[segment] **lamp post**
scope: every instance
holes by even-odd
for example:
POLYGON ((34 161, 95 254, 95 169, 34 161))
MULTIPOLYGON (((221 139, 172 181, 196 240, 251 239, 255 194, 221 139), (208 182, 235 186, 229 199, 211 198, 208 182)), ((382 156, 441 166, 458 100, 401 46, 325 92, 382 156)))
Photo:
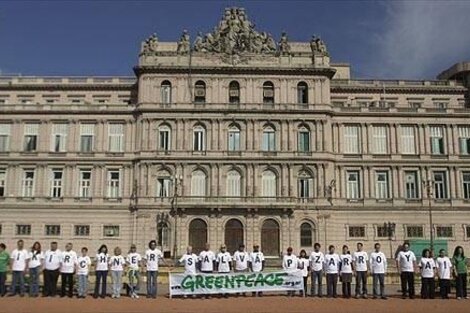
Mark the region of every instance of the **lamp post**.
POLYGON ((428 208, 430 235, 430 248, 432 255, 434 251, 434 240, 433 221, 433 217, 432 206, 431 202, 433 193, 432 186, 433 188, 433 181, 431 180, 425 180, 427 181, 423 181, 423 185, 426 190, 427 197, 428 201, 428 208))
POLYGON ((173 186, 173 192, 171 202, 171 209, 170 213, 174 218, 174 234, 173 243, 174 241, 173 248, 173 256, 176 261, 177 255, 177 226, 178 210, 178 206, 177 202, 178 200, 179 186, 182 182, 183 177, 181 176, 183 175, 176 175, 171 177, 172 178, 173 186))
MULTIPOLYGON (((326 193, 327 201, 329 202, 330 206, 330 208, 333 204, 333 191, 335 190, 335 186, 336 182, 335 179, 332 179, 329 184, 326 188, 325 193, 326 193)), ((330 217, 331 219, 331 214, 327 214, 326 213, 322 214, 318 214, 317 218, 319 219, 323 219, 324 223, 324 248, 327 249, 327 243, 328 245, 327 236, 327 221, 330 217)))
POLYGON ((389 241, 390 255, 392 257, 393 257, 392 240, 395 234, 395 232, 396 224, 392 222, 384 222, 384 229, 389 241))

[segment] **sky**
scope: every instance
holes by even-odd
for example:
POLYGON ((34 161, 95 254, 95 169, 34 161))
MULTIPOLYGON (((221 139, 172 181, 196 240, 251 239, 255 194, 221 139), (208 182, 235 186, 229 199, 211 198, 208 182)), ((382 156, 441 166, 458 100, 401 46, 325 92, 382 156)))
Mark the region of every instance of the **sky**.
POLYGON ((353 78, 430 79, 456 62, 470 61, 470 33, 469 29, 470 1, 439 0, 391 1, 354 0, 345 1, 289 0, 281 1, 267 0, 233 1, 211 0, 157 0, 92 0, 57 0, 53 1, 31 0, 0 0, 0 73, 4 75, 13 74, 41 76, 59 75, 102 76, 133 75, 132 67, 136 65, 140 42, 155 32, 161 41, 177 41, 183 29, 187 29, 194 38, 198 31, 209 32, 218 23, 225 7, 242 6, 258 30, 270 32, 277 41, 282 31, 287 31, 290 41, 308 41, 314 33, 326 42, 333 62, 351 63, 353 78))

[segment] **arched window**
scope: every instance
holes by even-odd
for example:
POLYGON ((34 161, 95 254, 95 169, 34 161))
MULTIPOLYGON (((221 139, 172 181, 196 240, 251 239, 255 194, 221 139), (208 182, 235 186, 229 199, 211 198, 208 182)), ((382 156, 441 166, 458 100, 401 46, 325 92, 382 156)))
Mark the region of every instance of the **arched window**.
POLYGON ((314 229, 310 223, 306 222, 305 222, 301 224, 300 229, 300 246, 303 247, 312 247, 314 240, 314 229))
POLYGON ((277 193, 276 174, 270 170, 267 170, 262 173, 262 197, 276 197, 277 193))
POLYGON ((159 133, 158 137, 159 141, 158 143, 158 147, 160 151, 169 151, 171 148, 171 130, 169 126, 167 125, 161 125, 158 129, 158 133, 159 133))
POLYGON ((173 192, 172 187, 173 186, 172 181, 171 174, 164 170, 158 172, 157 176, 156 187, 156 194, 157 198, 167 198, 171 196, 173 192))
POLYGON ((171 83, 167 80, 166 80, 161 83, 161 103, 164 104, 170 104, 172 99, 172 88, 171 83))
POLYGON ((229 103, 232 104, 239 104, 240 102, 240 87, 238 82, 236 81, 232 81, 229 85, 229 103))
POLYGON ((274 102, 274 85, 272 82, 268 81, 263 84, 263 103, 266 104, 273 104, 274 102))
POLYGON ((196 170, 192 172, 191 183, 191 196, 196 197, 205 197, 206 195, 206 184, 207 186, 206 178, 206 174, 201 170, 196 170))
POLYGON ((272 219, 268 219, 263 222, 261 232, 261 247, 264 254, 268 256, 280 256, 280 228, 278 222, 272 219))
POLYGON ((200 104, 202 104, 206 102, 206 85, 204 81, 203 81, 200 80, 195 83, 194 94, 194 102, 200 104))
POLYGON ((298 152, 310 152, 310 133, 309 129, 304 126, 302 126, 298 128, 298 152))
POLYGON ((308 104, 308 85, 304 82, 302 81, 297 84, 297 103, 300 104, 308 104))
POLYGON ((207 224, 204 220, 200 219, 195 219, 190 222, 189 227, 189 244, 193 249, 193 253, 199 254, 204 248, 207 242, 208 236, 207 224))
POLYGON ((241 176, 239 172, 235 170, 232 170, 227 173, 227 179, 226 183, 227 191, 227 196, 230 197, 240 197, 241 195, 241 176))
POLYGON ((299 173, 298 178, 298 197, 301 199, 307 199, 312 198, 313 194, 313 178, 307 172, 303 171, 299 173))
POLYGON ((230 219, 225 225, 225 241, 224 241, 227 247, 227 251, 228 251, 233 254, 234 252, 238 250, 239 246, 239 245, 243 244, 244 238, 244 231, 243 224, 237 219, 230 219))
POLYGON ((196 125, 193 129, 193 150, 196 151, 205 151, 205 129, 204 127, 200 125, 196 125))
POLYGON ((240 149, 240 129, 236 126, 234 125, 230 127, 228 131, 228 151, 239 151, 240 149))
POLYGON ((168 224, 165 222, 159 222, 157 225, 157 234, 158 236, 157 245, 161 247, 163 251, 167 249, 164 248, 169 248, 170 246, 169 237, 170 239, 170 233, 168 224))
POLYGON ((273 127, 269 126, 265 126, 263 129, 262 148, 263 151, 275 151, 276 149, 276 141, 275 134, 276 136, 275 130, 273 127))

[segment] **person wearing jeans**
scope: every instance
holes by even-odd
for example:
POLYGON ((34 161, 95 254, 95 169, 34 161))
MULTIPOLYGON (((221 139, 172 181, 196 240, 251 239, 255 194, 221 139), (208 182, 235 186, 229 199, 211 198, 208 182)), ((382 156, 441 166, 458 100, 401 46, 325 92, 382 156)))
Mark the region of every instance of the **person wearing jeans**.
POLYGON ((374 299, 378 298, 379 296, 383 299, 387 299, 385 295, 385 289, 384 280, 385 274, 387 270, 387 259, 384 253, 380 251, 381 246, 378 242, 374 245, 375 251, 370 254, 370 269, 372 274, 373 280, 373 295, 374 299))
POLYGON ((43 252, 41 250, 41 246, 39 242, 35 242, 32 247, 29 253, 29 260, 28 264, 29 272, 29 276, 30 280, 29 281, 30 287, 29 291, 30 297, 37 297, 39 294, 39 276, 41 271, 41 267, 43 262, 44 256, 43 252))
POLYGON ((320 250, 322 246, 318 243, 314 243, 314 251, 312 251, 309 260, 310 260, 311 280, 311 297, 315 296, 322 297, 322 279, 323 275, 324 255, 320 250))
POLYGON ((110 257, 110 267, 113 286, 113 289, 112 298, 120 298, 121 291, 122 285, 122 275, 124 268, 125 264, 125 260, 123 256, 122 257, 122 252, 120 248, 116 247, 114 250, 114 255, 110 257))
POLYGON ((157 244, 155 240, 151 240, 148 245, 148 249, 145 253, 144 257, 147 273, 147 298, 157 298, 157 290, 158 282, 157 282, 159 266, 159 260, 162 260, 162 263, 166 265, 163 257, 163 253, 157 248, 157 244))
POLYGON ((19 287, 20 296, 24 297, 25 289, 25 282, 24 277, 27 266, 27 262, 29 259, 29 255, 28 251, 24 247, 24 243, 22 239, 17 242, 17 248, 12 252, 10 257, 11 261, 12 275, 11 296, 16 296, 16 288, 18 284, 19 287))
POLYGON ((335 253, 335 247, 332 245, 330 245, 328 250, 330 251, 325 255, 324 265, 326 274, 327 290, 327 296, 335 298, 337 297, 337 288, 338 276, 340 261, 339 255, 335 253))
POLYGON ((0 243, 0 297, 4 297, 6 293, 6 278, 8 267, 10 260, 10 256, 8 252, 6 250, 6 246, 4 243, 0 243))
POLYGON ((363 251, 363 245, 360 241, 357 245, 357 251, 353 253, 353 259, 356 278, 355 297, 358 298, 362 297, 363 298, 367 298, 367 275, 368 267, 367 269, 368 256, 367 252, 363 251))
POLYGON ((88 288, 88 278, 89 268, 91 264, 91 260, 87 254, 88 253, 88 249, 84 246, 81 250, 81 254, 82 255, 77 258, 77 269, 78 291, 78 298, 85 298, 87 294, 88 288))
POLYGON ((457 246, 454 251, 452 259, 454 274, 456 281, 456 296, 458 300, 463 298, 468 299, 467 290, 467 270, 466 259, 463 248, 461 246, 457 246))
POLYGON ((107 285, 108 263, 109 258, 108 254, 108 250, 106 245, 102 245, 98 250, 98 252, 95 258, 95 274, 96 278, 93 298, 97 298, 99 297, 104 298, 106 297, 107 285))
POLYGON ((414 280, 414 275, 416 267, 416 257, 414 253, 410 250, 410 246, 408 242, 405 242, 402 247, 403 249, 398 254, 396 259, 397 267, 401 280, 402 298, 405 299, 408 293, 409 299, 414 299, 415 295, 414 280))

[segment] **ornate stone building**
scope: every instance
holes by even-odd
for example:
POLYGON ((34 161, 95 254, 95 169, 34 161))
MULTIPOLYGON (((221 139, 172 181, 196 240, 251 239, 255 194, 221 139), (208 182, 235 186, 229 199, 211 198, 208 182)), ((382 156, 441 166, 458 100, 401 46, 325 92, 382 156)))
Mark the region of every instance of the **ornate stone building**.
POLYGON ((185 31, 178 42, 160 42, 155 34, 143 43, 134 77, 115 78, 99 77, 0 77, 0 236, 11 248, 17 239, 46 242, 57 240, 62 244, 69 241, 95 249, 102 243, 127 247, 134 241, 142 251, 149 240, 157 238, 166 255, 181 254, 189 243, 198 251, 207 240, 214 248, 224 241, 232 251, 241 241, 250 246, 259 242, 266 255, 277 256, 289 246, 309 249, 316 240, 324 245, 363 242, 369 250, 377 240, 388 246, 389 234, 384 222, 395 223, 390 250, 404 240, 430 240, 429 212, 433 217, 432 237, 451 248, 470 239, 470 153, 469 64, 462 63, 444 72, 434 81, 351 79, 349 64, 332 63, 323 40, 313 37, 310 42, 291 42, 284 33, 277 43, 270 34, 255 30, 242 9, 232 8, 225 11, 221 21, 212 33, 197 36, 192 45, 185 31))

